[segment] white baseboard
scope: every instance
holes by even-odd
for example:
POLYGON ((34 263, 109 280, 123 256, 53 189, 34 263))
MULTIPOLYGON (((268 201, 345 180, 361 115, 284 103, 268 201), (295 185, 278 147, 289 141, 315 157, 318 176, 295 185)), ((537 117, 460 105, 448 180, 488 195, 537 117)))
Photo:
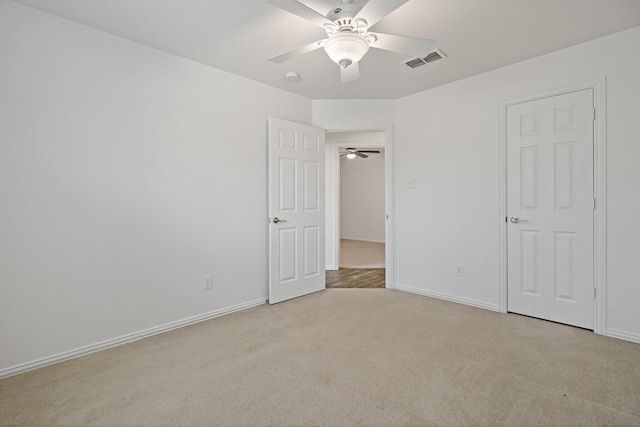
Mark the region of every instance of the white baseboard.
POLYGON ((0 379, 15 375, 46 366, 82 356, 99 351, 118 346, 183 327, 246 309, 261 305, 266 303, 267 298, 265 297, 191 317, 133 333, 96 343, 28 362, 20 364, 0 370, 0 379))
POLYGON ((491 304, 484 302, 471 299, 463 298, 440 293, 425 290, 403 285, 395 284, 393 288, 397 290, 416 294, 462 304, 493 311, 499 311, 499 304, 491 304))
POLYGON ((604 335, 607 336, 624 340, 636 343, 640 343, 640 335, 630 333, 613 329, 607 328, 604 335))
POLYGON ((332 271, 339 270, 339 267, 337 267, 334 265, 327 265, 326 267, 325 265, 325 270, 328 271, 332 271))

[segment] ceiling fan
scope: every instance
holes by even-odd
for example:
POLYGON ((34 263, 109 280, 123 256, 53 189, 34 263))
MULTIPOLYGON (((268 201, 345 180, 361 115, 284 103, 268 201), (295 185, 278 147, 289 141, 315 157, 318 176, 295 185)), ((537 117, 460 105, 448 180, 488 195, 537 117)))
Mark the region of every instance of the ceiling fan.
POLYGON ((268 3, 305 19, 323 28, 327 34, 327 38, 305 45, 293 50, 271 57, 269 61, 280 63, 323 47, 330 58, 340 66, 342 84, 358 79, 360 76, 358 63, 368 51, 370 47, 407 54, 415 57, 423 55, 431 50, 435 44, 434 40, 371 32, 370 28, 386 16, 410 0, 369 0, 364 7, 354 4, 352 0, 337 0, 339 5, 331 9, 325 16, 296 0, 267 0, 268 3))
POLYGON ((347 158, 351 160, 356 158, 356 156, 363 158, 368 158, 369 156, 363 153, 375 154, 379 154, 381 152, 378 150, 359 150, 352 148, 345 148, 346 152, 342 153, 340 157, 346 156, 347 158))

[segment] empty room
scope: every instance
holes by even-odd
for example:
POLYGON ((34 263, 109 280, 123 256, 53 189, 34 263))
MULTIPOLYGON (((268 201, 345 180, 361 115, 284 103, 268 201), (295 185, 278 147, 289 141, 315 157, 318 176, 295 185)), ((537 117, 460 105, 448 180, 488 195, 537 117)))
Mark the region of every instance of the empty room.
POLYGON ((626 425, 640 426, 640 191, 640 0, 0 0, 0 426, 306 425, 626 425), (374 243, 379 255, 356 265, 379 270, 379 286, 327 286, 327 274, 339 272, 341 240, 374 243), (373 208, 359 198, 372 178, 362 178, 376 164, 375 233, 360 232, 373 208), (341 220, 341 207, 355 215, 341 220))

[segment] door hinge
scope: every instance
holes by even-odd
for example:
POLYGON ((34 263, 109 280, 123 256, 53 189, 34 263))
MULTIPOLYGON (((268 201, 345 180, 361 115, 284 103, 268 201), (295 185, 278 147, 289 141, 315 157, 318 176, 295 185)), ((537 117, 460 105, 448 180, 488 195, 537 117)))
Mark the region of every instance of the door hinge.
POLYGON ((596 297, 596 289, 594 286, 593 291, 593 298, 595 301, 596 297))
POLYGON ((596 110, 594 107, 593 112, 592 120, 595 121, 596 119, 596 110))
POLYGON ((595 212, 596 208, 596 199, 594 196, 593 201, 593 209, 595 212))
POLYGON ((508 223, 508 218, 506 215, 505 220, 505 222, 508 223))

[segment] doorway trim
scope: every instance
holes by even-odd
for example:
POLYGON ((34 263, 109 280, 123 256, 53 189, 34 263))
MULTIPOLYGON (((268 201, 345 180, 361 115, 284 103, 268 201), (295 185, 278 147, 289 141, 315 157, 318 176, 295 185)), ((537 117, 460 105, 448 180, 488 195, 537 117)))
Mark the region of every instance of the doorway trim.
POLYGON ((606 183, 606 77, 603 76, 600 80, 540 94, 501 103, 499 115, 499 204, 499 303, 499 312, 507 313, 507 259, 508 255, 507 238, 507 127, 507 110, 509 106, 587 89, 593 89, 595 115, 594 124, 594 177, 593 190, 595 199, 594 226, 594 333, 606 335, 606 183))
MULTIPOLYGON (((385 178, 385 288, 394 289, 394 273, 393 269, 394 261, 394 202, 393 179, 394 174, 393 167, 392 134, 392 126, 384 127, 333 127, 325 129, 327 133, 372 132, 384 132, 385 178)), ((341 144, 326 144, 326 151, 331 157, 331 167, 327 161, 327 174, 332 173, 334 184, 331 193, 333 197, 332 203, 333 211, 326 210, 325 215, 334 223, 334 248, 335 258, 339 263, 340 249, 340 207, 339 176, 340 172, 338 146, 341 144)), ((327 265, 332 262, 327 258, 327 265)), ((334 267, 339 268, 339 264, 334 267)), ((350 144, 356 146, 359 144, 350 144)))

